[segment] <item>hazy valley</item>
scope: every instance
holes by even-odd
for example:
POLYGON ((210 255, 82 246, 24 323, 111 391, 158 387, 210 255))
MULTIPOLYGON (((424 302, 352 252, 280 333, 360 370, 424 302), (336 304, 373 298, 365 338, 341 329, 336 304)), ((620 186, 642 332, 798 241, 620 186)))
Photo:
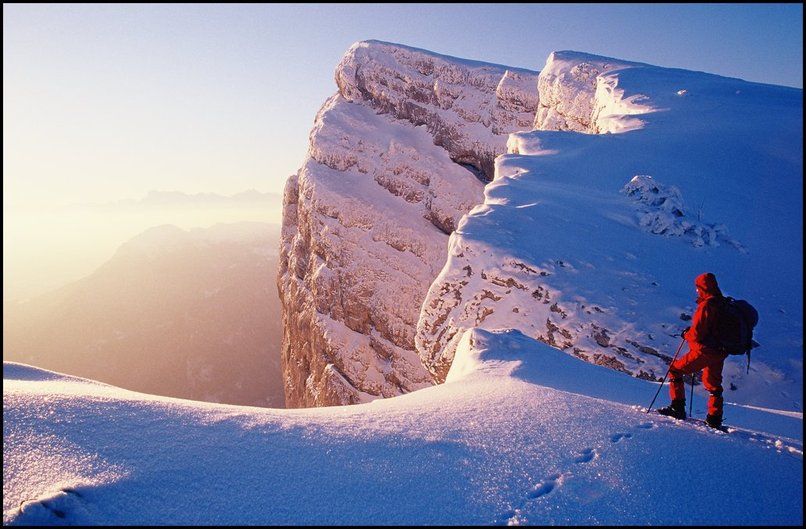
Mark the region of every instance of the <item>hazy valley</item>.
POLYGON ((278 295, 272 280, 276 274, 279 226, 262 223, 234 223, 187 231, 170 225, 152 228, 122 245, 112 258, 91 275, 57 290, 23 302, 4 302, 4 359, 89 378, 133 390, 160 395, 233 404, 276 407, 284 407, 280 370, 281 317, 278 295))

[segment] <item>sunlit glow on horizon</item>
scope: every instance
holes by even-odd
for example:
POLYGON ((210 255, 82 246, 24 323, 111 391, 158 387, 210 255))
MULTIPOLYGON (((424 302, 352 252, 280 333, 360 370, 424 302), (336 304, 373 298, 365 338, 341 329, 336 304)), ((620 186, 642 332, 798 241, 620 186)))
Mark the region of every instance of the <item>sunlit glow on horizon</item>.
POLYGON ((149 228, 166 224, 174 225, 185 230, 208 227, 215 224, 253 221, 279 225, 281 221, 280 205, 278 200, 274 206, 220 207, 211 208, 193 207, 101 207, 79 206, 56 208, 3 208, 3 266, 4 300, 24 298, 40 294, 90 274, 111 257, 122 244, 149 228))

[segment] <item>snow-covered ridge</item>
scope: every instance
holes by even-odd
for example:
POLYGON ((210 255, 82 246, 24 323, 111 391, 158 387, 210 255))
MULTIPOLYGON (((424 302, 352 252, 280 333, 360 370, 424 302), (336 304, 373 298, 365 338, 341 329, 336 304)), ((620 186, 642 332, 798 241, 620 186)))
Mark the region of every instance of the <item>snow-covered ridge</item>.
POLYGON ((725 293, 752 300, 764 317, 755 332, 762 347, 755 352, 749 375, 742 360, 727 362, 725 373, 726 399, 800 411, 802 405, 802 295, 802 269, 802 222, 788 222, 802 217, 802 91, 741 81, 702 73, 608 60, 596 61, 584 54, 553 54, 540 75, 540 126, 561 129, 514 132, 508 142, 510 153, 497 158, 494 180, 486 186, 484 203, 470 211, 450 238, 448 261, 424 301, 416 337, 417 351, 437 381, 445 380, 464 335, 476 329, 514 329, 578 357, 641 378, 661 380, 694 310, 693 279, 705 270, 715 272, 725 293), (618 100, 641 103, 640 127, 610 127, 615 134, 599 134, 594 103, 603 79, 619 88, 618 100))
POLYGON ((107 385, 93 380, 65 374, 21 363, 5 361, 3 363, 3 375, 4 381, 29 382, 79 382, 87 384, 107 385))
POLYGON ((339 90, 318 112, 310 138, 309 154, 299 173, 288 180, 285 193, 281 267, 278 284, 285 306, 284 366, 288 407, 355 403, 408 392, 433 384, 414 349, 414 332, 425 292, 444 263, 447 238, 467 211, 482 201, 483 179, 492 177, 492 159, 505 151, 507 134, 531 125, 536 107, 536 72, 451 58, 408 47, 372 41, 357 43, 348 51, 335 72, 339 90))
MULTIPOLYGON (((278 284, 286 302, 286 379, 292 405, 350 403, 399 394, 445 379, 462 334, 470 328, 514 328, 576 356, 641 378, 660 379, 694 308, 689 285, 704 269, 713 271, 728 284, 726 290, 754 299, 764 296, 744 274, 747 269, 761 275, 765 265, 756 255, 790 261, 792 249, 803 248, 797 223, 780 226, 769 214, 770 202, 780 202, 785 211, 803 212, 799 197, 802 154, 802 91, 573 52, 552 53, 537 80, 538 94, 528 92, 529 76, 521 70, 457 59, 402 46, 372 41, 354 44, 335 71, 339 91, 318 114, 306 163, 286 188, 283 256, 278 284), (671 204, 680 202, 682 217, 627 195, 624 190, 636 175, 651 175, 671 204), (776 246, 761 235, 776 232, 790 242, 776 246), (533 121, 506 111, 530 108, 535 102, 533 121), (431 285, 444 259, 445 236, 453 230, 445 266, 431 285), (479 183, 470 171, 489 179, 482 202, 479 183), (429 373, 419 369, 415 349, 429 373), (510 154, 495 156, 503 144, 510 154), (681 255, 675 241, 687 243, 681 255)), ((780 406, 798 406, 802 375, 783 374, 786 364, 753 364, 768 379, 783 380, 788 389, 778 392, 740 374, 738 366, 727 368, 732 388, 753 386, 780 406)), ((767 310, 784 316, 771 323, 786 337, 795 332, 802 309, 785 301, 785 292, 802 291, 799 273, 776 277, 776 303, 767 310)), ((796 360, 802 339, 786 338, 783 357, 796 360)))

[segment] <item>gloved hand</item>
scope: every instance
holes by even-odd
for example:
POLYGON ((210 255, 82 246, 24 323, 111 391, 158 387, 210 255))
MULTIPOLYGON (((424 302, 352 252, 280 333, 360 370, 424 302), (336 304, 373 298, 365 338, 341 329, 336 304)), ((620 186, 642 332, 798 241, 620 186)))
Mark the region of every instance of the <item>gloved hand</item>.
POLYGON ((682 331, 681 336, 682 338, 686 338, 685 337, 688 331, 690 331, 690 327, 687 327, 682 331))

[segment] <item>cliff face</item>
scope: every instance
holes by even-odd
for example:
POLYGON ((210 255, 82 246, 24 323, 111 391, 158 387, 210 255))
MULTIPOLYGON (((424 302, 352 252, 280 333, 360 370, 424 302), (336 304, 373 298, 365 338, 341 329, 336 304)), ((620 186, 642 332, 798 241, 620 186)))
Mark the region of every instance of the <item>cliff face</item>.
POLYGON ((374 42, 355 44, 337 67, 336 80, 341 95, 351 102, 359 102, 417 126, 425 125, 435 144, 446 149, 455 162, 471 165, 482 173, 486 181, 492 180, 495 157, 505 152, 506 137, 509 132, 530 129, 537 109, 537 73, 439 55, 423 50, 374 42))
POLYGON ((357 43, 346 54, 336 70, 337 93, 319 111, 311 134, 309 153, 300 171, 286 183, 278 286, 283 304, 283 366, 287 408, 357 403, 408 392, 433 384, 432 375, 424 368, 413 344, 422 301, 446 260, 448 237, 464 214, 483 200, 483 182, 492 179, 495 157, 506 151, 508 133, 531 128, 537 108, 537 73, 448 57, 417 49, 372 41, 357 43))

